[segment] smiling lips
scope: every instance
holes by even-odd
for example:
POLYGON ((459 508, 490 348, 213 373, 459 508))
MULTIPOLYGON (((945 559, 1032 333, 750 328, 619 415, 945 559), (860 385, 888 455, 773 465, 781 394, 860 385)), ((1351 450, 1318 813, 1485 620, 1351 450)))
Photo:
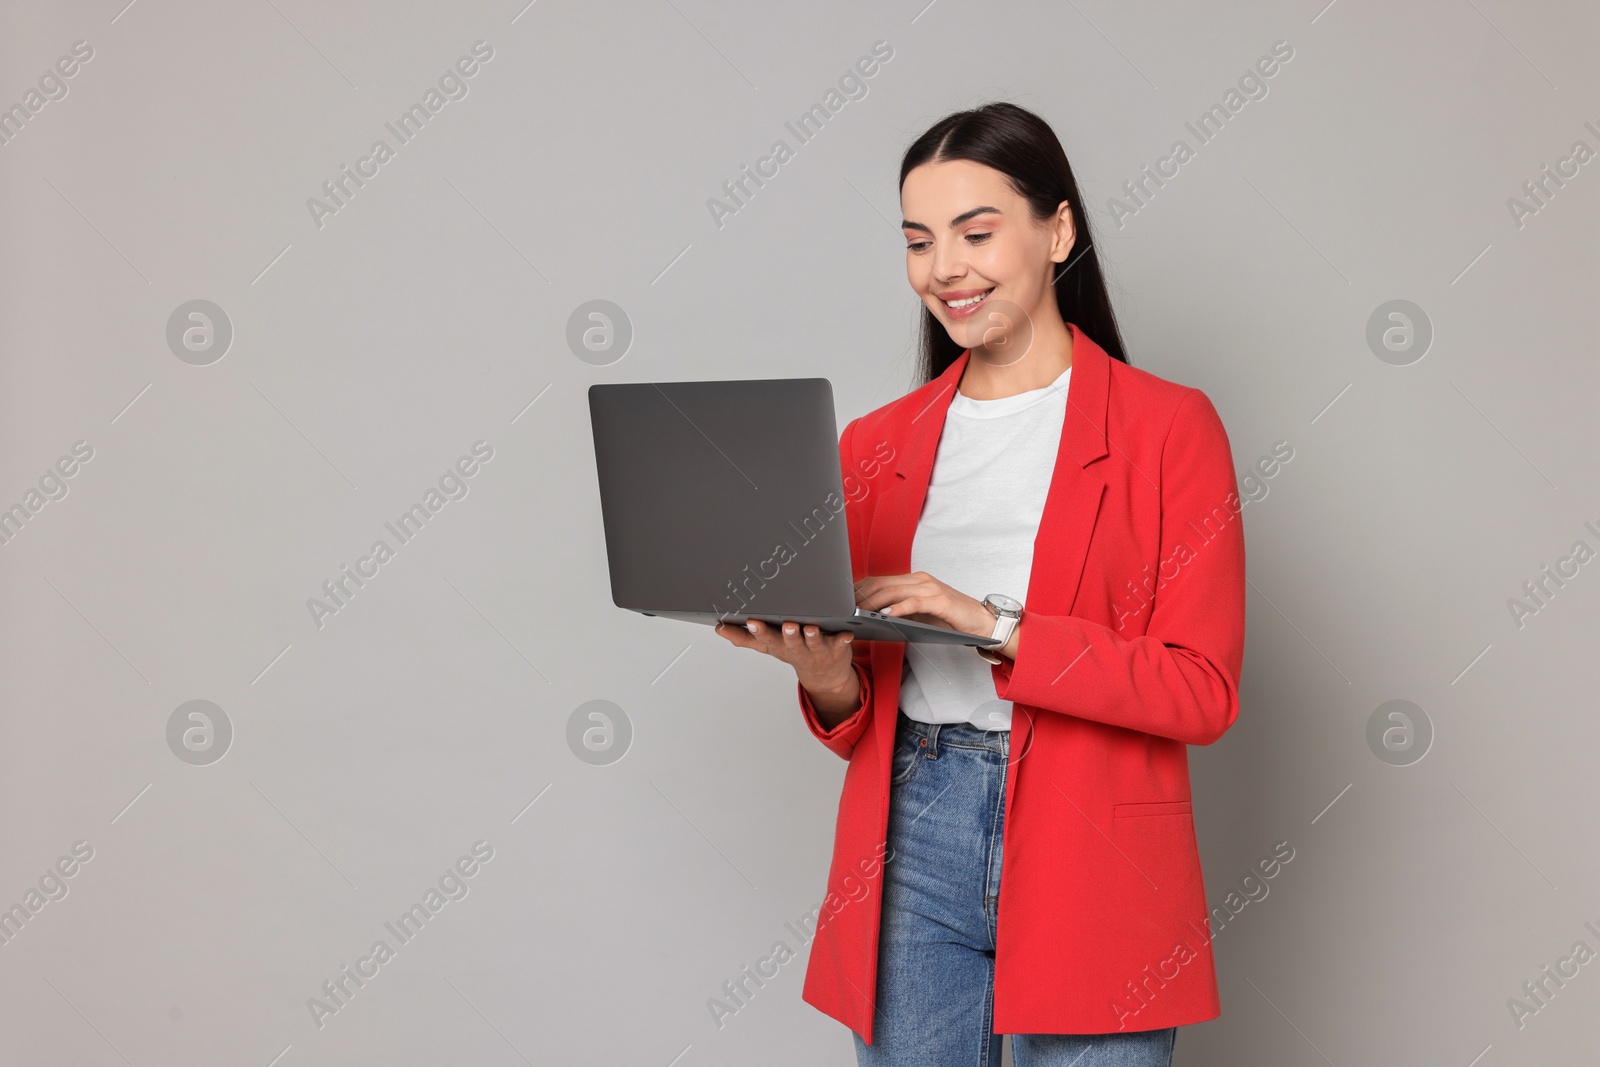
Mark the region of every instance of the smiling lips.
POLYGON ((939 294, 939 298, 946 308, 948 314, 951 318, 962 319, 970 316, 985 303, 989 294, 993 292, 993 288, 988 289, 976 289, 960 290, 939 294))

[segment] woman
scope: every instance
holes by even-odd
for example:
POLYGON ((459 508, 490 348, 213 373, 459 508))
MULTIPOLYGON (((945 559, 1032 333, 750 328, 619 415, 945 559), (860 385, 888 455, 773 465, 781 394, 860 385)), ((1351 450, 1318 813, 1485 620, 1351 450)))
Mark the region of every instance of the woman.
POLYGON ((923 302, 923 386, 847 425, 840 441, 852 562, 860 607, 1006 640, 993 650, 869 641, 794 625, 720 624, 723 637, 791 664, 807 728, 847 761, 829 878, 802 998, 854 1029, 859 1063, 929 1067, 1000 1063, 1000 1034, 1010 1033, 1016 1067, 1170 1065, 1176 1027, 1220 1015, 1201 870, 1192 821, 1186 745, 1214 743, 1236 719, 1244 630, 1244 542, 1227 435, 1206 394, 1128 366, 1070 166, 1050 127, 1027 110, 1002 102, 945 117, 910 146, 900 166, 908 281, 923 302))

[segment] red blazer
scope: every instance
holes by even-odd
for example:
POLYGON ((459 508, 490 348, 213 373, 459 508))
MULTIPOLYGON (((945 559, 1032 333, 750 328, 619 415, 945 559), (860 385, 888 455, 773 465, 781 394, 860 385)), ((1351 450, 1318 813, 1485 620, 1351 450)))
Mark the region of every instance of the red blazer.
MULTIPOLYGON (((1001 1033, 1100 1033, 1197 1023, 1220 1015, 1202 873, 1192 821, 1187 746, 1213 743, 1236 721, 1245 629, 1245 541, 1228 437, 1206 394, 1116 361, 1073 325, 1072 370, 1058 455, 1038 532, 1016 659, 992 667, 996 695, 1014 703, 1007 784, 993 1001, 993 1029, 1001 1033)), ((842 786, 828 886, 803 985, 803 999, 872 1041, 879 932, 893 748, 905 645, 857 640, 852 657, 861 680, 862 706, 830 732, 823 728, 803 686, 796 690, 810 732, 849 764, 842 786)), ((947 410, 970 354, 966 351, 934 381, 846 425, 841 448, 853 577, 909 573, 910 552, 947 410)))

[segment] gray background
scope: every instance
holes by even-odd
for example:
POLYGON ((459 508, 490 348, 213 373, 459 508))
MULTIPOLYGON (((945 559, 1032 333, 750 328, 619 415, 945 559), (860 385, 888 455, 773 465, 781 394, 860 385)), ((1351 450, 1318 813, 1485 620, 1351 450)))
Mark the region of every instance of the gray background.
POLYGON ((1598 161, 1518 227, 1506 202, 1580 140, 1597 149, 1596 9, 1581 3, 932 4, 535 3, 98 2, 7 6, 0 27, 0 105, 11 107, 80 39, 95 54, 0 152, 0 505, 11 507, 80 439, 95 454, 0 552, 0 907, 19 901, 77 840, 95 854, 0 952, 0 1059, 36 1064, 852 1064, 850 1033, 801 1001, 802 956, 719 1029, 706 1003, 821 901, 843 764, 804 732, 789 670, 690 625, 626 614, 610 603, 584 391, 595 381, 822 375, 834 381, 841 424, 910 388, 918 301, 905 284, 895 176, 904 145, 946 112, 1005 97, 1041 112, 1061 135, 1092 209, 1134 364, 1207 391, 1224 418, 1241 475, 1280 440, 1295 452, 1245 511, 1251 592, 1241 715, 1218 745, 1192 751, 1197 829, 1213 905, 1282 840, 1296 856, 1216 938, 1223 1017, 1180 1032, 1178 1064, 1556 1064, 1594 1057, 1600 966, 1589 964, 1519 1029, 1506 1001, 1600 926, 1594 703, 1600 565, 1589 564, 1519 629, 1506 602, 1600 523, 1594 368, 1598 161), (495 54, 426 128, 319 229, 305 205, 479 39, 495 54), (480 839, 495 857, 321 1029, 305 1003, 480 839), (495 457, 320 630, 305 604, 480 439, 495 457), (705 205, 881 39, 895 52, 852 101, 721 229, 705 205), (1109 202, 1281 39, 1295 56, 1120 230, 1109 202), (1368 748, 1367 720, 1389 699, 1415 701, 1435 731, 1424 759, 1396 767, 1368 748), (235 334, 223 359, 195 367, 168 348, 167 318, 194 298, 219 304, 235 334), (1423 359, 1394 367, 1367 345, 1368 319, 1395 298, 1420 306, 1436 335, 1423 359), (632 347, 607 367, 577 358, 564 339, 575 309, 611 299, 633 325, 632 347), (234 730, 224 758, 198 767, 168 748, 168 718, 196 698, 222 707, 234 730), (568 720, 588 700, 613 701, 633 730, 623 760, 596 767, 568 746, 568 720))

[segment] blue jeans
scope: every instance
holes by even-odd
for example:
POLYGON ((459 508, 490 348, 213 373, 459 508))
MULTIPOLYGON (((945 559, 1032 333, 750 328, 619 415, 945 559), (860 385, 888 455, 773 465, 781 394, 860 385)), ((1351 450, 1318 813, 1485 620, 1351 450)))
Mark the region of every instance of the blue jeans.
MULTIPOLYGON (((1009 730, 986 731, 969 724, 924 724, 899 714, 892 766, 891 800, 880 941, 874 1043, 870 1046, 854 1034, 860 1067, 1000 1067, 1002 1037, 992 1032, 995 939, 1000 883, 1009 730)), ((1015 1034, 1011 1038, 1014 1067, 1170 1067, 1176 1027, 1157 1030, 1080 1035, 1015 1034)))

